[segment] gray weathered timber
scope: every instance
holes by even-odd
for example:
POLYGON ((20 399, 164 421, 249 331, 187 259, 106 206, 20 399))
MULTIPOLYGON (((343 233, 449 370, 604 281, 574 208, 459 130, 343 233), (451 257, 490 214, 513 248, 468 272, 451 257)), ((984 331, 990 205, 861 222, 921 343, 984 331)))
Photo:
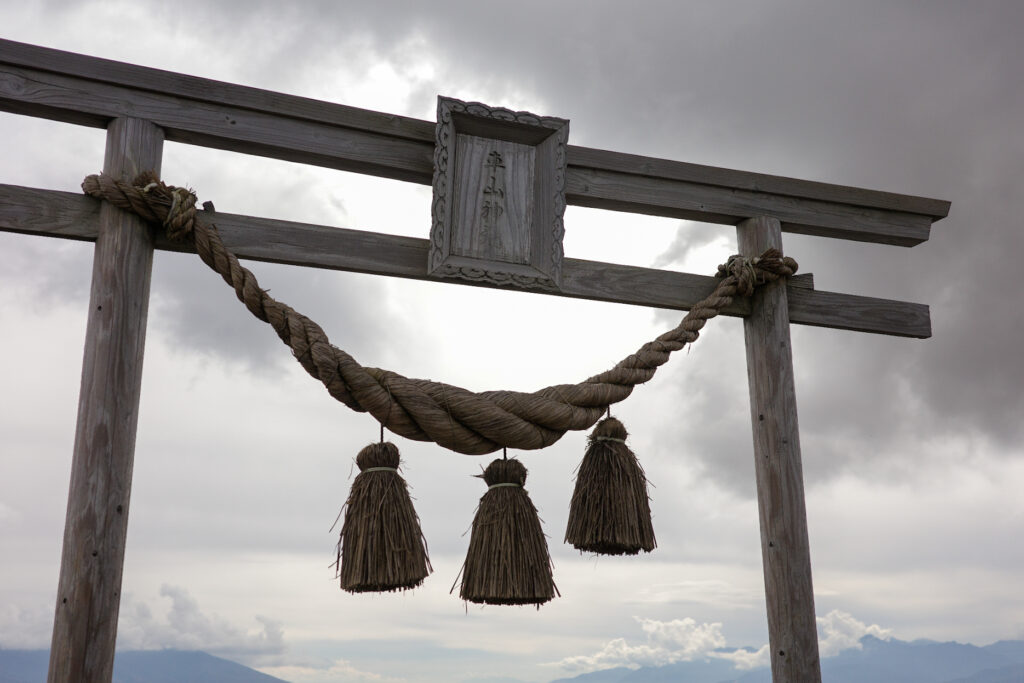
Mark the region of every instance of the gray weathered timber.
POLYGON ((466 191, 454 191, 451 230, 451 254, 499 263, 491 268, 500 268, 502 263, 529 264, 531 233, 534 227, 534 150, 532 146, 501 140, 492 141, 475 136, 460 134, 456 144, 457 154, 453 154, 455 170, 452 186, 459 180, 468 179, 466 191), (500 195, 500 201, 491 196, 500 195))
MULTIPOLYGON (((104 203, 99 211, 80 395, 48 677, 48 683, 81 683, 110 682, 112 675, 140 393, 153 247, 152 231, 137 217, 104 203)), ((159 128, 139 119, 116 119, 109 125, 104 168, 107 173, 128 179, 147 169, 160 171, 163 137, 159 128)))
MULTIPOLYGON (((203 219, 216 224, 227 246, 243 259, 425 280, 431 280, 426 268, 429 242, 423 239, 221 213, 203 212, 203 219)), ((715 277, 566 258, 563 263, 561 291, 546 293, 562 296, 685 311, 715 288, 715 277)), ((807 286, 808 276, 798 275, 788 284, 790 321, 798 324, 917 338, 931 337, 929 309, 926 305, 814 290, 807 286)), ((0 230, 84 240, 96 240, 100 202, 80 194, 28 188, 0 184, 0 230)), ((737 301, 723 314, 742 317, 750 312, 747 301, 737 301)), ((157 235, 156 248, 182 252, 183 247, 157 235)), ((497 286, 492 283, 448 280, 452 283, 497 286)))
POLYGON ((413 142, 335 124, 312 121, 284 113, 258 111, 222 104, 213 99, 190 99, 28 68, 9 68, 0 61, 0 110, 88 126, 103 127, 112 118, 134 116, 148 120, 164 129, 167 140, 408 181, 429 184, 432 171, 433 144, 413 142))
POLYGON ((462 279, 527 289, 557 290, 561 277, 564 229, 566 148, 569 121, 444 97, 437 98, 437 135, 435 140, 432 211, 428 268, 433 277, 462 279))
POLYGON ((574 205, 732 225, 756 214, 769 215, 782 221, 787 232, 902 246, 913 246, 928 239, 933 216, 864 207, 677 180, 626 174, 598 169, 589 169, 573 166, 567 178, 566 195, 568 202, 574 205))
MULTIPOLYGON (((820 683, 821 679, 802 470, 786 288, 778 282, 760 288, 752 298, 751 313, 744 321, 757 491, 773 683, 820 683)), ((741 223, 737 228, 740 252, 750 257, 772 247, 781 249, 781 232, 777 219, 755 218, 741 223)))
MULTIPOLYGON (((166 139, 425 184, 431 183, 434 123, 379 113, 6 41, 0 40, 0 110, 101 127, 118 115, 145 118, 165 129, 166 139)), ((948 214, 949 202, 569 146, 566 179, 568 204, 732 224, 753 216, 770 215, 781 219, 784 231, 906 246, 928 240, 930 223, 948 214)))
MULTIPOLYGON (((208 99, 216 91, 218 101, 230 106, 271 113, 287 111, 300 118, 431 144, 435 138, 435 123, 427 121, 247 87, 12 41, 0 40, 0 63, 22 66, 191 99, 208 99)), ((948 213, 949 203, 945 201, 728 169, 569 145, 570 154, 576 166, 647 176, 664 178, 815 199, 943 217, 948 213)))
POLYGON ((435 127, 433 122, 374 111, 207 79, 44 47, 0 39, 0 63, 42 70, 195 100, 209 99, 214 92, 218 102, 236 107, 269 113, 286 112, 299 118, 429 143, 434 143, 435 127))
POLYGON ((726 187, 741 190, 805 198, 901 212, 921 214, 938 218, 948 215, 950 203, 946 201, 799 179, 655 158, 638 155, 569 145, 569 150, 573 165, 582 168, 589 168, 635 175, 726 187))

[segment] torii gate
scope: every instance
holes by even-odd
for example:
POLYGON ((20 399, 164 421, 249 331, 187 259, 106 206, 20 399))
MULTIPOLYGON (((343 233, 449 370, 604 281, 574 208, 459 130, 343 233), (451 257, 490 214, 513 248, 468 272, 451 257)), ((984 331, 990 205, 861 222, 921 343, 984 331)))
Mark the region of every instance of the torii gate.
MULTIPOLYGON (((153 248, 183 250, 160 235, 155 237, 137 217, 86 196, 0 184, 0 230, 96 242, 81 389, 48 680, 52 683, 110 681, 112 673, 130 493, 153 248)), ((431 185, 438 126, 433 123, 0 40, 0 110, 107 129, 104 172, 128 181, 144 169, 159 173, 164 139, 431 185)), ((760 527, 773 679, 778 683, 817 683, 820 675, 789 327, 791 323, 918 338, 932 335, 927 305, 817 291, 808 275, 762 287, 750 300, 736 301, 723 313, 744 318, 760 527)), ((782 231, 909 247, 928 240, 931 223, 948 215, 949 202, 564 145, 561 149, 565 204, 736 225, 740 252, 751 256, 781 245, 782 231)), ((215 220, 225 243, 241 258, 427 280, 453 252, 447 242, 440 262, 428 240, 218 213, 215 220)), ((565 258, 530 287, 553 295, 686 310, 714 289, 714 277, 565 258)), ((487 286, 510 286, 505 278, 446 281, 487 286)), ((458 133, 482 135, 479 122, 458 133)), ((497 173, 502 159, 489 156, 490 169, 497 173)), ((513 142, 536 144, 532 132, 513 142)), ((481 179, 495 192, 494 175, 481 179)))

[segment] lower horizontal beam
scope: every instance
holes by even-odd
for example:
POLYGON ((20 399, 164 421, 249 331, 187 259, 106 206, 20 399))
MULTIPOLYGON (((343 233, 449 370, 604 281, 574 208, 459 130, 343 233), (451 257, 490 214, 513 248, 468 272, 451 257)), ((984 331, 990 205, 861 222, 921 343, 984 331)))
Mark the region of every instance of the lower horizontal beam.
MULTIPOLYGON (((425 280, 438 281, 426 274, 429 240, 230 214, 205 212, 205 219, 216 224, 226 245, 242 259, 425 280)), ((716 277, 567 258, 563 263, 561 291, 544 293, 576 298, 687 311, 715 288, 716 277)), ((806 276, 797 275, 788 286, 791 323, 924 339, 931 336, 930 313, 927 305, 813 290, 806 276)), ((78 194, 5 185, 0 185, 0 230, 83 240, 96 240, 100 202, 78 194)), ((740 318, 749 314, 749 302, 739 299, 722 313, 740 318)), ((158 235, 155 248, 172 251, 190 251, 158 235)), ((444 280, 448 283, 495 286, 459 280, 444 280)))

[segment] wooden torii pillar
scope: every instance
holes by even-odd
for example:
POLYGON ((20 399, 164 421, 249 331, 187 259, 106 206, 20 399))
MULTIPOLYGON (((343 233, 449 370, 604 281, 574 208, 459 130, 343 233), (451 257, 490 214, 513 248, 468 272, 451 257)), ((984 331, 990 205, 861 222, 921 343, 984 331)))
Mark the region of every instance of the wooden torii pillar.
MULTIPOLYGON (((802 470, 786 288, 777 282, 761 287, 753 297, 751 314, 744 319, 744 326, 763 568, 769 628, 769 642, 773 681, 821 681, 802 470)), ((740 253, 746 256, 759 254, 772 247, 782 250, 780 222, 770 218, 754 218, 740 223, 737 232, 740 253)))
MULTIPOLYGON (((0 230, 96 242, 81 391, 49 673, 49 683, 109 682, 112 674, 138 408, 152 249, 182 250, 113 207, 73 193, 0 185, 0 230)), ((108 130, 105 170, 128 178, 141 169, 159 170, 163 139, 426 184, 432 183, 436 123, 390 115, 0 40, 0 110, 108 130)), ((751 300, 737 301, 722 313, 744 319, 772 672, 775 683, 817 683, 820 673, 789 328, 792 323, 918 338, 931 336, 929 310, 925 305, 814 290, 809 275, 763 287, 751 300)), ((780 245, 783 231, 909 247, 927 240, 932 222, 948 215, 949 202, 676 162, 573 146, 566 147, 565 202, 574 205, 735 225, 741 253, 752 256, 780 245)), ((428 240, 218 213, 215 219, 225 244, 241 258, 427 280, 428 240)), ((717 280, 699 275, 564 258, 552 295, 685 310, 711 292, 717 280)))

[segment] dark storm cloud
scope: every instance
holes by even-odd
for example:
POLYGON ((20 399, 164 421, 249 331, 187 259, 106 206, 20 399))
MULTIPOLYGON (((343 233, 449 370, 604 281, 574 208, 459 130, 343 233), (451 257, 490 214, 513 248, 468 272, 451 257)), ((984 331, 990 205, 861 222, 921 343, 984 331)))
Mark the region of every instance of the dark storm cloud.
MULTIPOLYGON (((1017 359, 1017 335, 1024 326, 1023 307, 1016 301, 1017 257, 1024 246, 1024 233, 1014 227, 1022 207, 1017 189, 1024 174, 1024 144, 1017 130, 1024 117, 1022 50, 1017 34, 1024 11, 1010 3, 931 4, 927 10, 877 3, 828 8, 802 3, 736 6, 726 25, 712 7, 647 4, 644 11, 625 14, 621 6, 596 3, 586 9, 551 6, 541 19, 527 7, 510 10, 478 7, 435 19, 433 7, 392 12, 388 33, 377 27, 375 47, 385 53, 389 42, 419 32, 433 37, 429 48, 447 67, 438 88, 461 86, 461 59, 490 65, 493 81, 534 92, 556 114, 572 118, 574 143, 948 199, 954 203, 951 216, 935 226, 933 241, 912 250, 787 236, 788 251, 816 274, 819 288, 930 303, 935 337, 925 342, 811 330, 797 334, 798 372, 805 442, 826 453, 806 459, 810 479, 838 471, 856 460, 891 452, 910 433, 986 434, 998 448, 1012 446, 1022 435, 1024 364, 1017 359), (494 23, 501 23, 503 40, 494 40, 494 23)), ((717 461, 713 469, 728 480, 748 466, 724 467, 717 461)), ((364 26, 383 26, 383 20, 363 14, 364 26)), ((707 448, 732 450, 718 441, 707 448)), ((744 411, 745 396, 734 405, 744 411)))
POLYGON ((220 656, 242 660, 251 663, 283 653, 287 650, 281 625, 274 620, 258 616, 254 620, 261 626, 257 633, 247 632, 218 615, 211 615, 201 609, 197 601, 183 588, 166 584, 160 587, 160 597, 169 599, 171 603, 164 618, 155 618, 147 603, 133 601, 130 596, 122 608, 119 641, 126 645, 125 649, 141 650, 160 649, 203 650, 220 656))
MULTIPOLYGON (((247 371, 275 373, 294 360, 269 326, 256 320, 235 297, 233 291, 195 256, 160 252, 154 256, 149 322, 152 329, 167 334, 171 345, 247 371)), ((170 184, 194 185, 201 200, 215 200, 218 208, 243 213, 322 223, 345 224, 345 207, 326 184, 297 165, 252 158, 246 164, 252 175, 240 176, 235 166, 239 155, 165 143, 163 176, 170 184), (294 215, 301 210, 317 215, 294 215)), ((328 332, 345 330, 339 342, 355 353, 373 348, 385 325, 396 325, 383 305, 386 298, 384 284, 376 278, 329 273, 325 271, 247 262, 265 290, 319 321, 328 332)), ((97 172, 103 159, 104 131, 5 114, 0 119, 5 131, 5 163, 0 163, 0 183, 77 192, 85 175, 97 172)), ((94 244, 4 233, 0 237, 3 258, 0 286, 23 288, 41 309, 62 305, 83 311, 89 296, 94 244)))
POLYGON ((718 239, 724 236, 735 246, 735 240, 729 232, 716 225, 684 221, 679 226, 671 244, 656 260, 652 265, 658 268, 671 269, 673 263, 684 261, 688 257, 696 251, 713 243, 718 239))
MULTIPOLYGON (((287 346, 282 343, 271 327, 255 318, 235 296, 234 291, 194 256, 165 255, 155 268, 150 323, 186 352, 203 354, 222 364, 234 365, 244 371, 274 374, 295 363, 287 346)), ((338 344, 357 355, 363 355, 384 332, 390 314, 373 303, 385 298, 379 282, 371 282, 367 276, 341 275, 308 269, 249 262, 248 267, 256 273, 261 285, 275 297, 314 319, 331 336, 336 336, 338 344)))
POLYGON ((1015 3, 900 5, 877 3, 824 7, 814 3, 738 4, 724 21, 719 6, 646 3, 641 11, 627 11, 618 3, 590 3, 586 6, 548 5, 485 6, 377 5, 351 20, 371 32, 381 53, 412 35, 430 36, 429 51, 444 64, 438 88, 452 88, 489 71, 492 81, 535 93, 554 114, 571 117, 575 143, 947 199, 954 203, 951 216, 935 225, 932 242, 910 249, 787 236, 788 250, 816 274, 819 288, 922 302, 932 305, 934 338, 927 341, 868 339, 856 334, 810 331, 799 338, 800 399, 807 407, 808 438, 831 433, 857 438, 909 429, 943 433, 979 432, 1008 448, 1022 436, 1024 364, 1018 360, 1018 333, 1024 326, 1024 307, 1017 302, 1018 255, 1024 251, 1024 232, 1016 227, 1023 209, 1018 186, 1024 176, 1024 138, 1018 132, 1024 117, 1024 53, 1017 31, 1024 22, 1024 8, 1015 3))
MULTIPOLYGON (((914 460, 927 456, 913 445, 932 435, 984 434, 998 450, 1015 448, 1022 435, 1024 364, 1019 359, 1019 333, 1024 327, 1024 306, 1015 298, 1024 233, 1016 227, 1023 208, 1019 188, 1024 172, 1024 138, 1018 132, 1024 117, 1024 54, 1017 33, 1024 11, 1012 3, 932 4, 927 11, 877 3, 827 7, 793 3, 735 7, 726 25, 710 10, 661 7, 623 17, 621 8, 598 5, 585 15, 549 25, 555 48, 523 55, 521 69, 512 69, 511 45, 503 63, 510 81, 528 81, 558 114, 572 116, 574 142, 653 155, 948 199, 954 204, 950 217, 935 225, 933 241, 912 249, 850 243, 787 235, 787 251, 801 261, 804 272, 814 272, 820 289, 923 302, 932 306, 934 337, 926 341, 882 338, 843 332, 799 330, 794 337, 805 466, 811 482, 878 458, 914 460)), ((745 378, 715 387, 723 372, 699 373, 689 385, 708 383, 700 392, 707 395, 677 427, 690 440, 710 476, 747 491, 750 473, 745 378), (733 430, 705 428, 726 419, 723 414, 740 414, 733 430)), ((705 363, 716 368, 742 361, 742 354, 710 351, 705 363)), ((678 240, 675 247, 697 246, 705 239, 703 229, 678 240)), ((479 34, 466 29, 457 45, 474 42, 479 34)))

